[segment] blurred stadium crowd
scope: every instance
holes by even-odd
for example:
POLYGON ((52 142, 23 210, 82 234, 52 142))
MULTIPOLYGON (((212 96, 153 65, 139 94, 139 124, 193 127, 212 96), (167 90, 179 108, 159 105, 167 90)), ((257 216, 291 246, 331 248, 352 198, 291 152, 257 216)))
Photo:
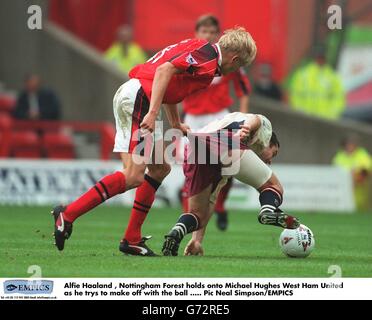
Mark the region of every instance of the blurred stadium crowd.
MULTIPOLYGON (((259 95, 277 102, 278 109, 286 105, 290 112, 298 112, 330 121, 358 121, 372 127, 372 72, 355 54, 356 47, 372 53, 372 9, 368 1, 359 0, 349 1, 316 1, 312 6, 309 26, 301 26, 301 16, 292 21, 287 20, 290 3, 278 10, 279 25, 290 24, 289 28, 310 28, 312 37, 304 42, 296 54, 288 54, 284 63, 283 53, 289 40, 283 36, 259 34, 257 38, 259 53, 258 59, 250 69, 246 71, 250 82, 248 96, 259 95), (342 31, 332 32, 325 27, 326 7, 335 3, 341 5, 344 11, 344 27, 342 31), (283 43, 277 56, 266 53, 279 45, 283 43), (259 48, 262 42, 264 49, 259 48)), ((225 1, 206 1, 199 10, 192 10, 182 1, 168 2, 167 12, 157 18, 144 16, 136 20, 132 18, 133 1, 125 0, 102 1, 98 0, 50 0, 48 4, 49 20, 87 43, 107 61, 126 75, 133 66, 144 62, 158 50, 165 47, 164 41, 175 41, 181 34, 188 37, 194 37, 196 22, 201 13, 212 13, 223 27, 230 25, 236 12, 230 12, 229 20, 219 7, 225 1), (181 31, 172 35, 163 33, 164 24, 159 20, 158 37, 163 40, 153 39, 150 33, 142 28, 149 28, 156 19, 162 20, 165 14, 169 15, 184 7, 187 23, 180 21, 181 31), (101 30, 97 30, 95 25, 99 19, 111 20, 101 30), (185 30, 185 24, 190 30, 185 30)), ((19 83, 19 87, 9 87, 6 78, 0 77, 0 157, 72 159, 91 155, 81 149, 85 141, 80 141, 77 132, 88 131, 96 134, 95 139, 90 138, 89 142, 97 142, 96 136, 105 136, 106 145, 112 142, 114 130, 110 131, 106 123, 94 124, 88 130, 80 123, 65 125, 63 98, 59 96, 58 88, 44 82, 37 70, 24 70, 24 83, 19 83)), ((372 152, 359 143, 358 135, 346 135, 340 138, 340 148, 331 162, 353 172, 356 201, 359 209, 368 206, 368 183, 372 170, 372 152)), ((267 11, 276 9, 272 1, 262 1, 256 9, 268 6, 267 11)), ((254 36, 267 20, 263 18, 255 31, 245 26, 254 36)), ((154 8, 153 16, 162 10, 164 1, 160 1, 158 9, 154 8)), ((237 24, 245 24, 241 15, 236 17, 237 24)), ((236 108, 235 104, 226 107, 236 108)))

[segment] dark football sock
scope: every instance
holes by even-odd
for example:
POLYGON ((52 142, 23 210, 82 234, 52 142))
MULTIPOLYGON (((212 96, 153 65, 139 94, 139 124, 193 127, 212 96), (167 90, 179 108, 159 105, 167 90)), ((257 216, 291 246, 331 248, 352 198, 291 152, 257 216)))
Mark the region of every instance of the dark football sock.
POLYGON ((260 192, 259 200, 261 205, 261 207, 260 212, 258 216, 258 219, 261 224, 273 224, 276 220, 276 216, 275 212, 281 209, 278 209, 282 202, 282 194, 273 188, 267 188, 260 192))
POLYGON ((177 222, 173 228, 172 228, 170 233, 176 233, 179 240, 182 240, 185 235, 199 229, 199 222, 198 217, 191 213, 183 213, 179 218, 177 222))

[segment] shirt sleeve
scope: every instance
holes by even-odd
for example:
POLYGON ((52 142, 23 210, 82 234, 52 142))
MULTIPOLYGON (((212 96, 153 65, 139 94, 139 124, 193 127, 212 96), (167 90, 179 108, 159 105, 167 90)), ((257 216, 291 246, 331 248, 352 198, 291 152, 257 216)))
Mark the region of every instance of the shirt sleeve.
POLYGON ((234 89, 237 97, 241 97, 245 95, 249 95, 251 91, 251 86, 248 78, 244 70, 244 69, 241 68, 240 70, 235 73, 234 72, 233 81, 234 89))
POLYGON ((177 54, 169 60, 176 68, 185 72, 192 74, 196 74, 200 75, 208 73, 212 73, 212 75, 216 72, 218 55, 215 49, 211 44, 208 43, 203 46, 199 48, 192 50, 187 50, 183 52, 177 54))

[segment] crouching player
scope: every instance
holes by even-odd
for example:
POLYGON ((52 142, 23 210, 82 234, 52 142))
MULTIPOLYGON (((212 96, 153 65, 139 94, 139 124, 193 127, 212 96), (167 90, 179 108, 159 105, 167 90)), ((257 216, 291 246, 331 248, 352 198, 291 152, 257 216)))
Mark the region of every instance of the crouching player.
POLYGON ((196 163, 191 163, 193 159, 200 159, 199 155, 200 145, 188 144, 185 158, 184 171, 186 178, 186 190, 189 196, 189 212, 183 213, 165 238, 162 251, 165 256, 178 256, 178 248, 184 236, 189 233, 194 232, 193 237, 185 251, 186 254, 193 254, 202 253, 201 242, 203 238, 207 224, 212 214, 216 197, 219 191, 230 177, 233 176, 240 181, 257 189, 261 206, 258 216, 258 221, 262 224, 271 225, 291 229, 297 228, 300 223, 298 219, 283 212, 279 207, 282 203, 283 189, 278 179, 268 166, 277 154, 280 146, 277 137, 272 131, 271 123, 267 118, 261 115, 246 114, 237 112, 228 115, 223 118, 212 123, 196 134, 199 141, 207 133, 215 133, 212 137, 206 135, 205 142, 208 151, 207 160, 211 157, 217 144, 220 157, 220 161, 215 164, 208 162, 204 164, 196 163), (237 153, 237 157, 231 156, 227 157, 225 152, 221 148, 223 135, 227 135, 228 139, 227 147, 229 155, 237 153), (222 163, 226 163, 226 159, 231 159, 230 169, 226 169, 222 163), (233 142, 234 137, 239 140, 237 144, 233 142), (218 140, 213 141, 214 135, 218 140))

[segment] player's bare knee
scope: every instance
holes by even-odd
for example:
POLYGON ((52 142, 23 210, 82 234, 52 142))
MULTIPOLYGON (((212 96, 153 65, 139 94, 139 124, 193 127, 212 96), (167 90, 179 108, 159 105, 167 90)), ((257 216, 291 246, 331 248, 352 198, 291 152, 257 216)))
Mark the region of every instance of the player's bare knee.
POLYGON ((273 174, 268 181, 264 183, 261 187, 257 189, 260 192, 268 188, 272 188, 274 189, 282 195, 283 195, 284 191, 284 190, 278 178, 273 174))

